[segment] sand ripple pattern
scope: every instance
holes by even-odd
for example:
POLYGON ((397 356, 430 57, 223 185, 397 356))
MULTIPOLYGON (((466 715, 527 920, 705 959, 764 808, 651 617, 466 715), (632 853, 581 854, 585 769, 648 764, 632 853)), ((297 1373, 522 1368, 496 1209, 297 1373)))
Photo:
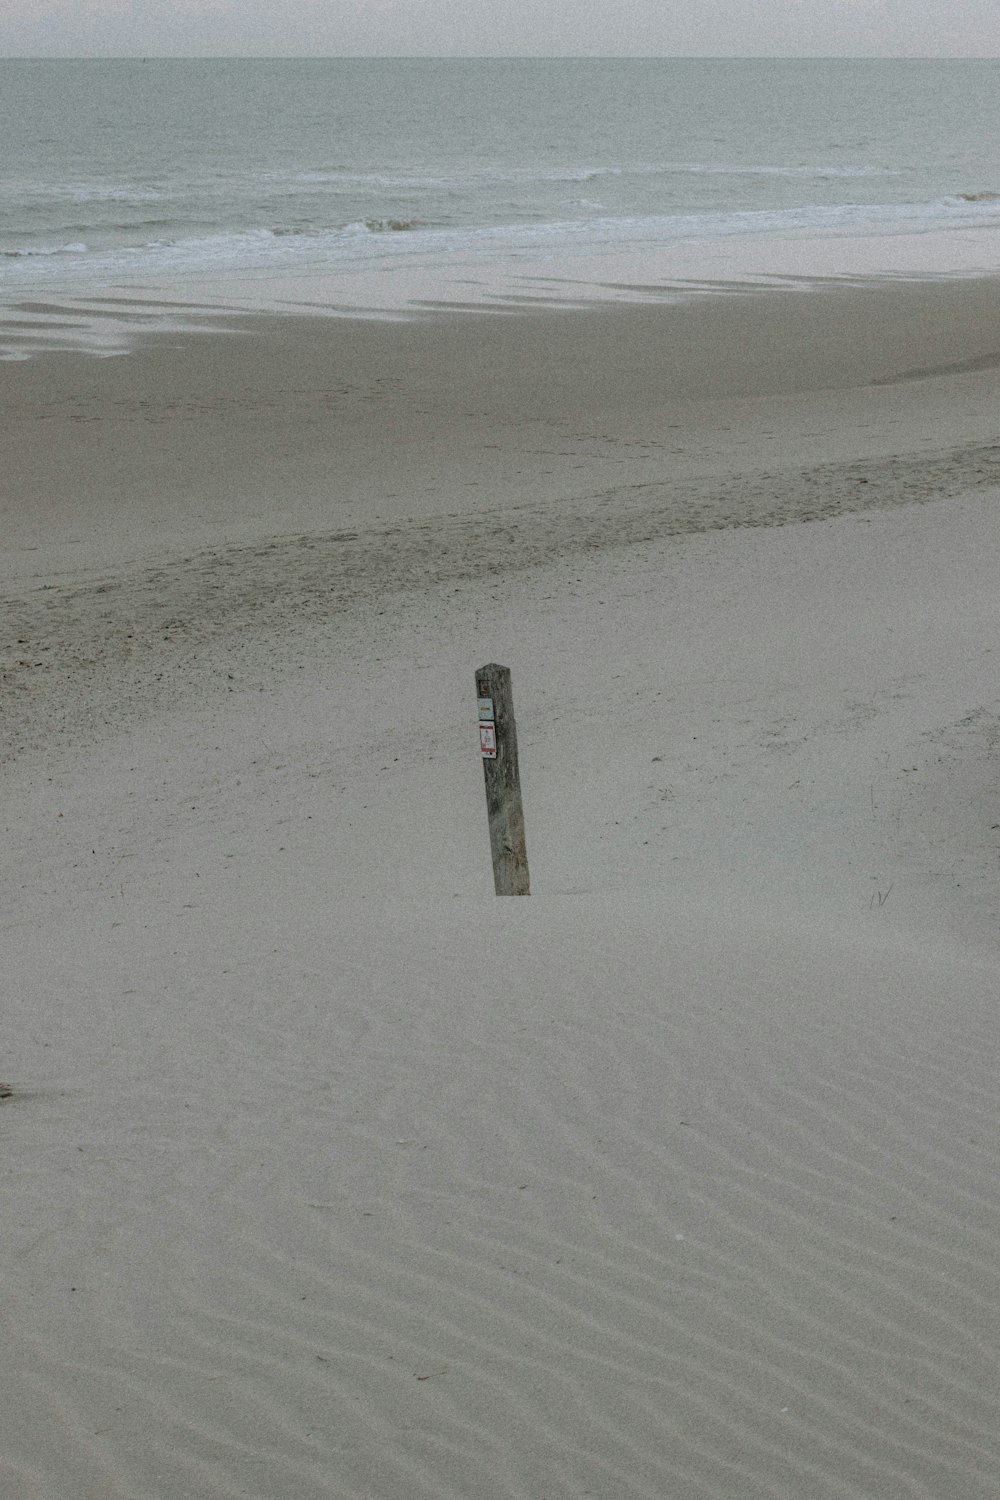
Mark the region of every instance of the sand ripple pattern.
POLYGON ((309 1500, 574 1500, 584 1494, 615 1500, 988 1500, 1000 1471, 1000 1308, 996 1017, 983 967, 960 953, 861 934, 855 944, 817 930, 748 930, 710 913, 670 911, 654 896, 364 907, 331 916, 321 903, 282 922, 191 917, 183 971, 171 959, 177 927, 79 935, 85 967, 23 947, 9 958, 8 977, 37 976, 21 1003, 47 1041, 48 1087, 3 1105, 5 1333, 0 1389, 3 1435, 0 1490, 27 1500, 178 1500, 183 1495, 309 1500), (31 1404, 3 1396, 28 1381, 31 1404))

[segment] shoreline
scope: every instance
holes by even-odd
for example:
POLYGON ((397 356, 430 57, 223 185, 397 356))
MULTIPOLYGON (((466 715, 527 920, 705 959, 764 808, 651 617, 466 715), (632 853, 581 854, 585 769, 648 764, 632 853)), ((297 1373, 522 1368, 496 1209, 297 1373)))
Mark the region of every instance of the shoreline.
POLYGON ((233 265, 228 271, 148 269, 128 275, 110 268, 81 267, 74 281, 72 269, 54 265, 41 277, 11 289, 0 307, 0 362, 20 361, 56 349, 81 349, 103 357, 126 354, 142 337, 207 332, 243 317, 327 317, 400 324, 465 313, 502 317, 532 312, 676 306, 738 295, 805 292, 823 286, 914 284, 989 279, 1000 273, 1000 226, 952 223, 949 227, 901 227, 887 204, 885 222, 841 234, 813 227, 777 233, 766 230, 632 240, 624 221, 624 240, 590 244, 561 237, 568 226, 552 225, 540 244, 515 245, 490 238, 464 247, 391 232, 381 256, 233 265))

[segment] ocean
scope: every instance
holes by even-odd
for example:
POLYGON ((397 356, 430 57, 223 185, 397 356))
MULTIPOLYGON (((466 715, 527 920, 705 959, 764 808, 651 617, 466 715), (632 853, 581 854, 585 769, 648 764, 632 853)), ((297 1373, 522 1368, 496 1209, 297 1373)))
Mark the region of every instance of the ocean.
POLYGON ((126 347, 142 322, 175 324, 194 310, 261 308, 402 316, 445 305, 493 308, 687 295, 763 279, 791 285, 829 274, 976 275, 1000 268, 1000 60, 475 59, 0 60, 0 350, 8 359, 69 342, 109 354, 126 347))

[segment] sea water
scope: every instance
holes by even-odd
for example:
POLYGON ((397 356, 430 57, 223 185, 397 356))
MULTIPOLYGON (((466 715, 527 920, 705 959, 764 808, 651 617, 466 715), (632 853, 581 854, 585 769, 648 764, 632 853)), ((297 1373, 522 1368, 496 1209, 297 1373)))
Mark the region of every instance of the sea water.
POLYGON ((126 345, 140 311, 153 322, 180 318, 180 309, 261 308, 405 315, 443 305, 504 309, 541 302, 570 305, 599 298, 679 296, 761 278, 795 283, 826 274, 947 274, 1000 271, 1000 62, 991 60, 531 59, 0 60, 0 343, 7 358, 74 341, 108 353, 126 345))

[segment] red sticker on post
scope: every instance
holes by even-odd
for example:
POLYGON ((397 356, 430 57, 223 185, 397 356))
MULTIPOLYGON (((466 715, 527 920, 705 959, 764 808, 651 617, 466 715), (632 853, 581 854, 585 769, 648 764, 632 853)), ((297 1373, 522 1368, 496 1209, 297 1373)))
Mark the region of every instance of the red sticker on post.
POLYGON ((495 722, 481 722, 479 726, 480 731, 481 749, 482 755, 487 758, 497 758, 496 735, 495 722))

